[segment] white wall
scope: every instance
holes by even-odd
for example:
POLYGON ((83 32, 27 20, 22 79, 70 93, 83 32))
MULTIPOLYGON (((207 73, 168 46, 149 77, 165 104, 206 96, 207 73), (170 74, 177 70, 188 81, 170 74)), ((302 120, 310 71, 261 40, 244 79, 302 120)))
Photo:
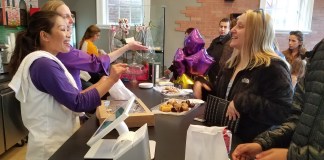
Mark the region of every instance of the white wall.
MULTIPOLYGON (((188 20, 187 17, 186 18, 184 14, 181 14, 181 10, 185 10, 185 6, 194 6, 201 5, 195 1, 197 0, 152 0, 152 5, 155 6, 160 6, 164 5, 166 6, 165 11, 166 9, 166 22, 165 27, 166 25, 165 36, 165 57, 164 55, 165 61, 165 66, 170 66, 172 62, 174 55, 175 51, 179 48, 183 47, 184 36, 184 32, 180 32, 175 30, 178 26, 178 24, 174 24, 176 20, 188 20)), ((154 9, 150 11, 154 12, 154 9)))

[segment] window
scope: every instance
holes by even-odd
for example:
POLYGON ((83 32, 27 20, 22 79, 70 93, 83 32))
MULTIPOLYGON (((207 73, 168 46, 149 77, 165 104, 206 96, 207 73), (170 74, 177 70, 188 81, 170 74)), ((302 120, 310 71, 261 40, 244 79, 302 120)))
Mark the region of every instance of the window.
POLYGON ((312 17, 314 0, 261 0, 260 4, 260 8, 264 8, 265 12, 271 15, 274 20, 274 26, 277 32, 289 32, 293 30, 299 30, 303 32, 303 33, 307 33, 311 32, 311 29, 312 17))
POLYGON ((126 18, 129 20, 129 24, 132 25, 148 24, 150 20, 150 0, 97 0, 97 25, 103 27, 110 25, 117 25, 120 18, 126 18))

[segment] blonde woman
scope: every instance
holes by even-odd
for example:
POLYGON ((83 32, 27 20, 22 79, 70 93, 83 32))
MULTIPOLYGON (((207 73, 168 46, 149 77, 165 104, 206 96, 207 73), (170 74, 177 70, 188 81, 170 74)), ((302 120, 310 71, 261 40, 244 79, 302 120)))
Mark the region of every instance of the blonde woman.
POLYGON ((235 119, 240 118, 240 122, 237 131, 237 136, 244 142, 249 142, 260 133, 268 129, 272 126, 281 124, 288 116, 290 112, 290 105, 293 93, 291 82, 290 73, 288 66, 275 52, 273 48, 275 34, 270 16, 261 10, 254 11, 248 10, 238 18, 237 24, 231 29, 232 39, 230 46, 234 48, 233 54, 227 62, 224 68, 220 72, 218 76, 213 90, 213 94, 221 98, 227 99, 230 103, 227 110, 226 115, 229 119, 235 119))
MULTIPOLYGON (((79 89, 81 90, 80 70, 108 75, 108 71, 110 66, 110 63, 114 61, 124 53, 129 50, 147 50, 147 47, 143 46, 140 42, 135 41, 131 42, 115 51, 110 53, 107 55, 100 56, 98 57, 90 55, 80 50, 76 49, 71 46, 69 51, 66 53, 58 53, 57 58, 64 64, 75 80, 79 89)), ((72 27, 74 23, 74 17, 69 8, 63 1, 59 0, 48 0, 41 8, 42 11, 54 11, 61 15, 64 19, 68 26, 68 27, 72 27)))

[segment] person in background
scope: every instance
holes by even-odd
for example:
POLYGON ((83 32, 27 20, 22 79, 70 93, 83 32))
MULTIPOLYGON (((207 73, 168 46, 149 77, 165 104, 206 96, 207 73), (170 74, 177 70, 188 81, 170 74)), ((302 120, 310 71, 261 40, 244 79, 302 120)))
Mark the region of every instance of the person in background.
MULTIPOLYGON (((74 78, 76 82, 79 89, 81 90, 82 86, 80 76, 80 70, 90 72, 94 72, 101 73, 107 75, 109 69, 110 63, 114 61, 124 53, 129 50, 147 50, 148 48, 139 43, 141 42, 133 41, 115 51, 108 54, 109 55, 104 55, 97 57, 93 55, 90 55, 80 50, 76 49, 71 46, 67 54, 65 53, 58 53, 57 57, 65 66, 74 78)), ((63 1, 59 0, 48 0, 41 8, 42 11, 55 11, 65 18, 65 21, 71 29, 74 22, 74 17, 71 13, 69 8, 63 1)))
MULTIPOLYGON (((96 41, 100 38, 100 28, 95 25, 90 25, 86 30, 81 40, 79 49, 89 54, 90 55, 94 54, 97 58, 98 57, 101 55, 105 55, 108 54, 103 51, 104 50, 99 50, 95 44, 93 43, 96 41)), ((98 82, 102 74, 98 73, 89 72, 91 73, 89 73, 85 71, 80 71, 80 75, 82 86, 83 90, 84 89, 90 86, 94 83, 98 82)))
POLYGON ((243 142, 250 142, 259 134, 263 132, 272 126, 281 124, 288 117, 290 112, 293 92, 288 64, 276 54, 273 47, 275 36, 272 20, 270 16, 260 9, 255 11, 249 10, 238 17, 237 25, 231 29, 232 38, 230 46, 234 48, 232 55, 217 76, 215 85, 212 88, 211 94, 220 98, 225 99, 230 102, 227 109, 226 115, 231 121, 240 118, 236 134, 243 142))
POLYGON ((297 83, 292 106, 292 116, 288 118, 286 122, 269 130, 264 132, 256 137, 253 141, 253 143, 248 143, 237 146, 232 155, 232 160, 248 160, 252 159, 261 160, 310 160, 308 159, 316 160, 320 160, 324 159, 324 155, 323 151, 324 145, 324 140, 323 133, 324 129, 323 125, 324 121, 323 117, 324 113, 324 102, 323 91, 324 82, 323 78, 324 74, 323 70, 324 66, 322 62, 324 61, 324 38, 315 47, 312 51, 308 52, 307 59, 309 57, 305 76, 297 83))
POLYGON ((93 54, 98 57, 98 56, 103 54, 103 55, 107 54, 102 50, 99 50, 95 44, 93 43, 96 41, 100 38, 100 32, 101 32, 100 28, 95 25, 90 25, 86 30, 81 40, 79 49, 91 55, 92 54, 93 54))
MULTIPOLYGON (((172 79, 171 77, 170 81, 176 80, 179 75, 177 75, 175 66, 172 64, 169 68, 164 71, 165 76, 168 77, 170 77, 168 76, 172 73, 171 72, 173 73, 172 79)), ((193 28, 187 28, 185 32, 185 37, 184 39, 186 39, 186 37, 195 29, 193 28)))
POLYGON ((207 52, 210 56, 214 58, 215 61, 219 63, 219 65, 223 66, 228 58, 230 57, 233 50, 234 49, 230 47, 231 38, 230 29, 231 25, 230 27, 231 22, 229 18, 223 18, 219 23, 219 36, 214 39, 210 45, 207 50, 207 52))
POLYGON ((202 77, 197 78, 195 82, 193 87, 194 93, 195 98, 206 100, 207 94, 211 89, 209 86, 216 81, 216 77, 219 71, 225 64, 231 55, 233 51, 233 49, 230 45, 231 39, 230 28, 231 20, 227 18, 223 18, 219 23, 219 36, 214 39, 207 50, 207 53, 214 58, 214 62, 210 67, 207 74, 209 79, 208 81, 202 77))
POLYGON ((68 54, 70 47, 69 43, 71 36, 68 25, 62 16, 55 12, 51 11, 40 11, 35 13, 30 17, 28 26, 26 30, 19 33, 16 40, 16 45, 9 65, 10 69, 10 73, 14 75, 9 85, 15 92, 16 99, 20 100, 22 120, 29 132, 26 160, 42 160, 47 159, 79 128, 78 113, 93 110, 102 103, 100 99, 118 80, 121 74, 126 71, 126 64, 116 64, 111 67, 109 77, 105 76, 97 83, 87 89, 80 92, 74 79, 66 68, 56 56, 60 52, 68 54))
POLYGON ((306 61, 307 60, 303 60, 303 58, 307 50, 306 49, 303 44, 303 33, 300 31, 291 31, 289 37, 289 48, 286 50, 282 51, 286 59, 289 63, 291 66, 291 75, 293 87, 297 84, 298 80, 303 77, 305 73, 306 61))

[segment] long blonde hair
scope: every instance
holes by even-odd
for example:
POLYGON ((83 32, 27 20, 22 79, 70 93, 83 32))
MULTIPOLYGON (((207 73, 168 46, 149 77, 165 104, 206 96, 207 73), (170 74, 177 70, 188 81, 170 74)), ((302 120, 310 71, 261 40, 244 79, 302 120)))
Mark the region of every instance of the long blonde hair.
POLYGON ((246 15, 245 34, 243 45, 241 49, 242 50, 234 49, 233 54, 227 62, 229 68, 236 67, 239 63, 241 59, 241 52, 249 56, 249 60, 248 64, 246 68, 251 68, 257 67, 262 65, 269 66, 272 58, 276 58, 280 59, 280 57, 275 53, 274 49, 275 31, 274 33, 273 23, 270 15, 266 14, 263 10, 253 11, 248 9, 244 14, 246 15))
POLYGON ((57 8, 63 5, 67 5, 61 0, 48 0, 41 8, 42 11, 56 11, 57 8))

